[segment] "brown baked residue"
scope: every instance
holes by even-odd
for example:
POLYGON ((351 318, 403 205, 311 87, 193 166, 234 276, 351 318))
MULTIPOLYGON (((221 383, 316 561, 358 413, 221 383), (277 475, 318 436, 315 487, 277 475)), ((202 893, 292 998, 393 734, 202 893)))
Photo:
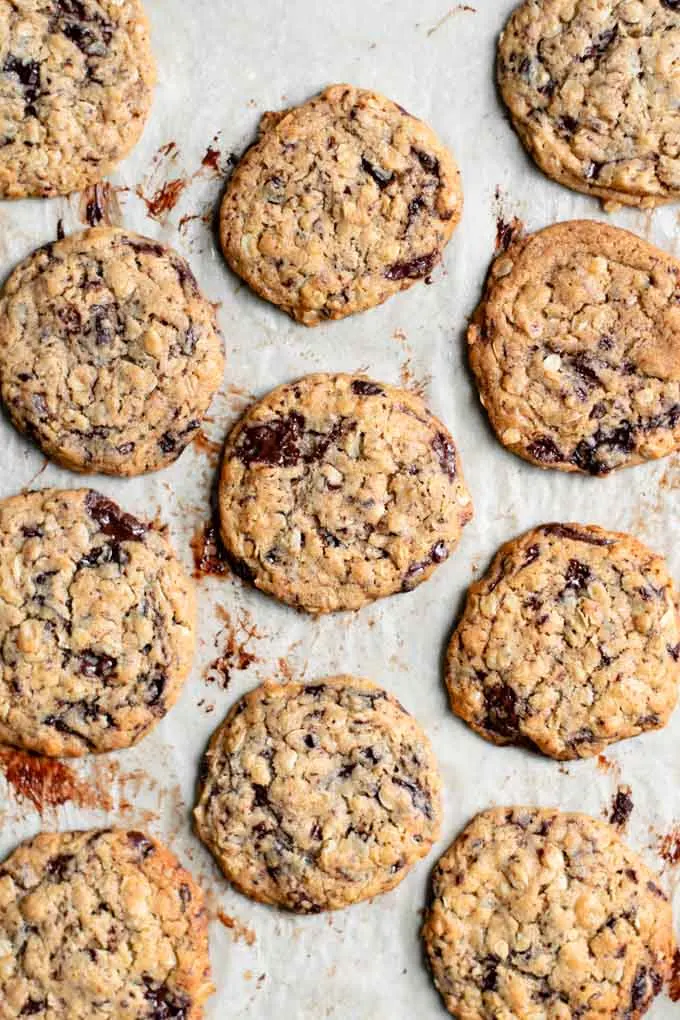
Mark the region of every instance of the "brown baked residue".
POLYGON ((680 824, 678 824, 668 833, 660 837, 658 844, 658 852, 665 861, 673 866, 680 864, 680 824))
POLYGON ((141 185, 136 188, 136 194, 144 201, 150 217, 160 222, 166 219, 168 214, 174 209, 187 185, 187 181, 182 178, 176 178, 166 182, 149 196, 145 194, 141 185))
POLYGON ((105 181, 90 186, 81 193, 79 214, 82 221, 93 228, 102 224, 108 225, 121 226, 123 222, 122 213, 117 195, 118 190, 109 183, 105 181))
POLYGON ((220 459, 223 445, 221 442, 212 440, 207 436, 203 430, 199 430, 193 441, 193 449, 198 452, 206 455, 212 467, 216 467, 220 459))
POLYGON ((222 910, 218 908, 217 917, 224 926, 231 931, 232 935, 233 941, 237 942, 243 939, 248 946, 252 946, 256 941, 256 935, 255 931, 236 919, 227 914, 222 910))
POLYGON ((497 215, 497 222, 495 246, 495 252, 498 253, 506 252, 514 242, 521 236, 524 231, 524 224, 517 216, 513 216, 511 220, 507 221, 500 215, 497 215))
POLYGON ((219 528, 214 521, 209 521, 199 526, 190 543, 193 554, 194 562, 193 576, 198 579, 208 576, 223 576, 230 573, 230 569, 226 551, 219 533, 219 528))
POLYGON ((609 819, 610 823, 621 830, 625 828, 627 824, 634 807, 631 792, 631 786, 619 786, 615 794, 612 799, 611 811, 609 819))
POLYGON ((253 663, 260 661, 250 647, 253 641, 262 638, 247 610, 239 610, 235 621, 224 607, 218 606, 217 611, 224 624, 215 638, 215 647, 222 647, 221 654, 208 666, 203 678, 209 683, 216 683, 225 691, 228 687, 233 672, 246 671, 253 663))
POLYGON ((113 803, 110 796, 80 780, 72 769, 59 760, 37 756, 13 749, 1 749, 0 754, 0 767, 8 784, 18 799, 30 802, 39 813, 49 808, 55 808, 68 802, 84 807, 110 810, 113 803))

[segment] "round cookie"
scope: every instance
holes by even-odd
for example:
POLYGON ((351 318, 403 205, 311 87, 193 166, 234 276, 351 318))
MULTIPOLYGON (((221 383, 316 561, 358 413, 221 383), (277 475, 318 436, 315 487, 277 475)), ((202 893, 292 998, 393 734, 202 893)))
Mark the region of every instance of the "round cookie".
POLYGON ((241 891, 252 898, 302 913, 341 908, 390 890, 401 882, 412 865, 428 853, 440 828, 440 782, 437 764, 425 733, 394 697, 367 680, 343 675, 310 684, 264 684, 238 701, 212 738, 202 769, 200 794, 194 814, 198 834, 213 853, 227 878, 241 891))
POLYGON ((445 674, 452 709, 482 736, 496 744, 528 744, 556 759, 594 756, 613 742, 665 726, 677 702, 680 673, 680 624, 676 592, 665 562, 632 536, 576 524, 545 524, 502 546, 485 577, 470 587, 464 611, 449 645, 445 674))
POLYGON ((195 435, 214 394, 222 382, 224 357, 213 306, 204 298, 186 261, 172 250, 156 242, 119 229, 105 227, 89 230, 37 250, 16 268, 4 286, 0 303, 0 392, 11 419, 19 429, 34 438, 47 455, 73 470, 131 476, 160 468, 174 461, 195 435))
POLYGON ((312 613, 357 609, 375 599, 418 586, 456 547, 462 530, 473 515, 453 438, 416 395, 359 376, 316 374, 282 386, 254 405, 232 431, 226 443, 219 493, 222 536, 236 572, 276 598, 312 613))
POLYGON ((221 244, 229 265, 255 292, 310 327, 375 306, 431 274, 462 213, 461 176, 451 155, 428 126, 382 95, 345 85, 334 85, 300 107, 278 114, 264 115, 258 140, 244 155, 229 182, 220 213, 221 244))
POLYGON ((542 467, 600 475, 680 450, 680 262, 629 232, 592 221, 571 221, 557 224, 516 242, 492 263, 484 294, 468 331, 469 356, 484 407, 501 442, 516 454, 542 467))
POLYGON ((192 664, 195 624, 195 597, 192 585, 162 533, 121 510, 116 504, 93 490, 57 491, 48 489, 0 500, 0 742, 51 756, 76 756, 130 746, 144 736, 175 703, 192 664))
POLYGON ((125 157, 139 139, 151 106, 155 72, 147 19, 140 0, 15 0, 0 4, 0 197, 53 196, 79 190, 102 179, 125 157))
POLYGON ((107 830, 41 834, 23 844, 0 865, 0 941, 3 963, 0 973, 0 1000, 5 1020, 33 1015, 68 1020, 146 1020, 202 1020, 204 1003, 214 989, 210 979, 207 921, 202 892, 168 849, 142 832, 107 830))
POLYGON ((432 901, 422 931, 435 983, 449 1011, 460 1020, 524 1020, 529 1017, 549 1017, 553 1020, 620 1020, 640 1020, 670 974, 674 943, 671 906, 654 873, 621 841, 613 827, 583 814, 564 814, 554 809, 514 807, 489 809, 476 817, 443 855, 434 872, 432 901))
POLYGON ((680 112, 678 108, 677 52, 680 45, 680 19, 676 0, 526 0, 512 14, 499 41, 497 71, 501 91, 515 128, 528 151, 545 174, 570 188, 600 198, 605 202, 651 207, 680 197, 680 112))

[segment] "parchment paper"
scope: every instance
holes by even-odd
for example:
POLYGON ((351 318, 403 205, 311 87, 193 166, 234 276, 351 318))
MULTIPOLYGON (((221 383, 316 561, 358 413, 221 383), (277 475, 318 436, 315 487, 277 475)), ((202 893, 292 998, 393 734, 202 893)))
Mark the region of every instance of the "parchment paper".
MULTIPOLYGON (((37 831, 107 825, 144 826, 167 841, 207 891, 211 917, 211 953, 218 992, 207 1007, 207 1018, 442 1018, 446 1015, 423 963, 418 934, 430 868, 473 813, 493 804, 536 803, 608 816, 618 785, 630 785, 635 806, 625 835, 675 890, 676 918, 680 918, 679 874, 659 853, 673 854, 674 824, 680 824, 680 710, 666 730, 615 746, 600 760, 562 766, 524 751, 490 747, 449 713, 441 677, 442 653, 468 584, 485 568, 498 544, 534 524, 555 519, 590 522, 635 533, 666 556, 680 581, 680 550, 677 544, 679 457, 597 480, 538 470, 504 451, 489 431, 466 365, 464 331, 493 251, 498 220, 517 216, 531 229, 579 215, 624 225, 677 254, 678 206, 647 213, 623 210, 607 216, 597 203, 550 182, 526 159, 495 92, 493 73, 495 41, 514 0, 472 0, 476 11, 435 0, 348 0, 335 4, 309 0, 147 0, 160 78, 152 115, 140 145, 111 180, 119 190, 99 199, 111 216, 129 227, 172 244, 188 257, 205 292, 217 303, 228 356, 225 382, 204 431, 217 444, 251 398, 286 380, 317 370, 368 371, 376 378, 417 387, 451 429, 459 445, 477 513, 454 557, 413 593, 386 600, 359 613, 316 620, 297 614, 231 577, 200 580, 200 640, 193 672, 177 707, 138 748, 50 771, 47 787, 34 775, 28 798, 0 777, 0 856, 37 831), (434 744, 445 782, 445 817, 441 842, 393 893, 339 913, 300 918, 254 904, 230 889, 191 830, 189 817, 199 759, 211 732, 237 697, 266 677, 313 678, 340 671, 369 676, 395 693, 425 727, 434 744), (382 91, 431 124, 460 161, 465 187, 465 215, 430 286, 420 285, 375 310, 309 331, 254 297, 227 269, 215 243, 210 220, 223 186, 222 168, 252 140, 260 113, 300 102, 336 80, 382 91), (205 681, 206 670, 219 655, 232 667, 228 687, 205 681), (157 211, 169 198, 179 198, 173 210, 157 211)), ((190 539, 209 516, 208 501, 216 466, 215 451, 206 440, 186 451, 174 467, 131 481, 75 475, 50 464, 3 419, 0 423, 0 497, 26 487, 94 485, 135 514, 166 520, 177 550, 191 569, 190 539)), ((71 198, 0 205, 0 271, 3 276, 35 247, 55 238, 60 218, 67 234, 81 228, 84 201, 71 198)), ((678 1006, 661 997, 648 1014, 655 1020, 677 1016, 678 1006)))

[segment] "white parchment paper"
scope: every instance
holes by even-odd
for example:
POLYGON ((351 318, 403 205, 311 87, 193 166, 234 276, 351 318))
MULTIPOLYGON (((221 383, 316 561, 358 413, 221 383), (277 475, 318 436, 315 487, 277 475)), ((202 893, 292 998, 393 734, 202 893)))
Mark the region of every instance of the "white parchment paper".
MULTIPOLYGON (((493 74, 495 42, 514 0, 471 0, 476 10, 435 0, 349 0, 336 4, 307 0, 147 0, 160 79, 150 123, 137 149, 112 179, 125 226, 172 244, 188 257, 205 292, 217 303, 228 356, 225 382, 204 431, 218 444, 252 396, 313 370, 364 370, 383 381, 417 387, 456 436, 477 512, 456 554, 426 585, 357 613, 313 620, 279 605, 231 577, 200 580, 200 639, 194 669, 179 703, 141 746, 116 754, 69 764, 81 787, 74 799, 39 811, 0 775, 0 857, 41 828, 61 829, 108 825, 143 826, 165 839, 206 890, 211 916, 211 952, 217 992, 207 1008, 207 1018, 357 1018, 442 1018, 446 1015, 423 964, 418 934, 431 865, 474 813, 493 804, 536 803, 607 816, 619 784, 631 786, 634 807, 625 838, 665 875, 680 919, 679 875, 658 852, 680 818, 680 710, 666 729, 613 747, 604 760, 562 765, 516 749, 496 749, 472 734, 448 709, 441 677, 442 653, 466 590, 502 541, 546 519, 582 521, 633 532, 667 556, 680 581, 680 550, 677 545, 680 457, 598 479, 543 472, 504 452, 488 428, 466 365, 464 333, 494 247, 498 217, 519 216, 530 230, 579 215, 626 226, 678 255, 676 206, 645 213, 623 210, 607 216, 595 202, 547 181, 525 156, 497 97, 493 74), (391 690, 422 723, 433 741, 445 782, 445 817, 441 842, 392 894, 338 913, 300 918, 252 903, 229 888, 191 831, 190 820, 198 762, 210 733, 239 695, 267 677, 313 678, 340 671, 369 676, 391 690), (370 312, 308 331, 255 297, 225 268, 210 223, 224 180, 201 161, 211 147, 222 168, 252 140, 260 113, 303 101, 333 81, 378 89, 430 123, 452 149, 463 171, 466 213, 430 286, 419 286, 370 312), (153 217, 145 201, 174 180, 175 208, 153 217), (206 669, 221 654, 232 665, 229 687, 206 680, 206 669)), ((207 517, 216 463, 205 441, 187 450, 175 466, 136 480, 76 476, 49 463, 2 418, 0 422, 0 497, 27 487, 94 485, 139 516, 162 516, 187 567, 192 568, 191 538, 207 517)), ((0 204, 0 272, 2 277, 32 249, 55 238, 60 218, 67 234, 83 227, 81 200, 72 198, 0 204)), ((678 1006, 661 997, 648 1014, 655 1020, 677 1016, 678 1006)), ((61 799, 58 776, 34 801, 61 799)))

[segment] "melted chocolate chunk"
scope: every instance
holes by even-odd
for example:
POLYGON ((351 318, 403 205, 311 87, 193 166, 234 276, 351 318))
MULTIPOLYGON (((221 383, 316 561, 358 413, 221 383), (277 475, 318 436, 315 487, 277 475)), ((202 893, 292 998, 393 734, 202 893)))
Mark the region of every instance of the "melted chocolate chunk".
POLYGON ((123 512, 115 503, 93 490, 90 490, 85 499, 85 507, 90 516, 98 525, 101 532, 113 538, 118 542, 131 541, 142 541, 148 530, 147 526, 131 515, 123 512))
POLYGON ((534 544, 528 548, 524 562, 522 565, 522 568, 527 567, 537 559, 540 553, 539 546, 534 544))
POLYGON ((646 967, 642 966, 637 969, 631 990, 631 1009, 636 1012, 646 1005, 650 997, 651 990, 648 986, 648 972, 646 967))
POLYGON ((575 559, 570 559, 565 576, 565 587, 563 593, 567 591, 582 592, 588 585, 592 576, 590 568, 585 564, 575 559))
POLYGON ((353 394, 364 396, 380 395, 384 393, 384 391, 382 387, 368 380, 356 379, 352 381, 351 387, 353 394))
POLYGON ((122 239, 124 243, 140 254, 152 254, 158 257, 163 257, 166 253, 162 245, 146 240, 139 240, 127 236, 122 239))
POLYGON ((31 998, 29 998, 23 1007, 20 1014, 22 1016, 28 1016, 35 1015, 44 1011, 47 1009, 47 1000, 38 1000, 31 998))
POLYGON ((602 32, 593 43, 584 52, 581 58, 582 62, 592 58, 597 60, 603 56, 618 36, 618 26, 616 23, 613 27, 602 32))
POLYGON ((417 279, 428 276, 438 262, 439 256, 438 250, 434 250, 428 254, 406 261, 394 263, 385 270, 385 277, 392 281, 398 281, 406 279, 417 279))
POLYGON ((147 705, 151 707, 157 706, 161 701, 165 689, 167 685, 167 677, 162 673, 155 673, 144 678, 144 683, 146 690, 145 700, 147 705))
POLYGON ((626 825, 631 814, 634 806, 630 790, 620 786, 613 800, 612 809, 609 820, 611 824, 615 825, 622 828, 626 825))
POLYGON ((62 854, 50 859, 47 865, 47 874, 58 882, 63 882, 68 874, 70 864, 74 859, 74 854, 62 854))
POLYGON ((128 562, 129 557, 118 543, 114 541, 101 546, 96 547, 78 561, 77 565, 79 569, 90 567, 98 567, 106 564, 112 562, 118 565, 123 565, 128 562))
POLYGON ((26 112, 35 116, 34 104, 40 93, 40 65, 35 61, 25 61, 11 54, 6 57, 2 72, 16 75, 20 82, 24 93, 24 98, 27 108, 26 112))
POLYGON ((482 983, 482 991, 492 991, 496 989, 497 985, 497 971, 499 962, 499 958, 495 956, 489 956, 484 962, 484 973, 482 983))
POLYGON ((635 449, 635 427, 628 422, 609 432, 599 429, 591 439, 581 441, 572 454, 571 462, 584 471, 593 475, 602 475, 608 473, 612 467, 608 462, 607 452, 628 454, 635 449))
POLYGON ((542 436, 532 441, 527 447, 527 451, 530 456, 541 463, 552 464, 561 462, 564 458, 561 452, 555 443, 550 437, 542 436))
POLYGON ((456 478, 456 452, 451 442, 444 432, 437 433, 432 441, 432 447, 439 461, 442 470, 453 480, 456 478))
POLYGON ((393 173, 382 168, 374 164, 364 157, 362 157, 361 164, 362 168, 375 182, 382 191, 393 179, 393 173))
POLYGON ((430 795, 418 784, 414 781, 397 776, 393 776, 391 781, 409 792, 413 806, 418 812, 425 815, 428 819, 432 819, 432 805, 430 795))
POLYGON ((517 708, 517 696, 515 692, 509 685, 502 683, 487 689, 484 694, 486 711, 485 728, 501 736, 515 738, 518 732, 519 720, 517 708))
POLYGON ((600 547, 607 547, 614 544, 614 540, 587 533, 570 526, 556 523, 544 525, 540 530, 547 535, 552 535, 573 540, 600 547))
POLYGON ((144 834, 138 831, 132 831, 128 833, 128 840, 133 847, 137 850, 142 858, 145 859, 155 852, 155 846, 144 834))
POLYGON ((439 162, 437 158, 421 150, 413 149, 412 151, 414 152, 424 170, 438 177, 439 175, 439 162))
POLYGON ((143 1020, 186 1020, 191 1003, 185 994, 170 990, 167 983, 159 984, 146 975, 143 979, 145 987, 145 999, 149 1004, 150 1010, 143 1020))
POLYGON ((80 655, 78 662, 78 669, 81 674, 90 678, 98 677, 106 680, 115 673, 118 660, 107 655, 97 653, 92 650, 88 650, 80 655))
POLYGON ((300 444, 305 424, 305 418, 297 412, 291 412, 285 417, 260 425, 251 425, 243 431, 237 451, 240 458, 248 468, 254 463, 261 463, 281 467, 295 466, 300 461, 300 444))
POLYGON ((566 115, 559 118, 558 123, 559 127, 567 133, 572 134, 578 129, 578 121, 574 118, 568 115, 566 115))

